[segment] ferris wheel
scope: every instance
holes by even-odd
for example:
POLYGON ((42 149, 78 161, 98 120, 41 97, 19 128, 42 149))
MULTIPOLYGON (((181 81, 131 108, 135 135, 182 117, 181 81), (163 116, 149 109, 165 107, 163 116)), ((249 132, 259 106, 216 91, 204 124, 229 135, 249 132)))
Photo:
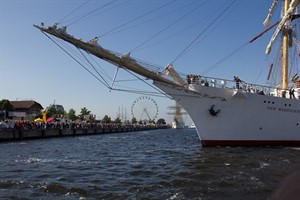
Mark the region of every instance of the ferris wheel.
POLYGON ((142 121, 151 121, 156 119, 158 115, 158 106, 156 102, 153 98, 146 96, 140 96, 142 97, 138 97, 133 103, 131 107, 131 112, 133 117, 137 119, 135 120, 142 121))

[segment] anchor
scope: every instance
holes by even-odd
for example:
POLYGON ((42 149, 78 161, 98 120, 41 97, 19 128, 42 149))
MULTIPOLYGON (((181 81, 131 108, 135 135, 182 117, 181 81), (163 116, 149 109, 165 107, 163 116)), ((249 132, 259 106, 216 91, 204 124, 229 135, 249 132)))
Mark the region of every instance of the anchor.
POLYGON ((215 107, 214 103, 210 108, 211 109, 208 109, 211 115, 217 117, 217 115, 220 111, 220 109, 216 110, 214 109, 215 107))

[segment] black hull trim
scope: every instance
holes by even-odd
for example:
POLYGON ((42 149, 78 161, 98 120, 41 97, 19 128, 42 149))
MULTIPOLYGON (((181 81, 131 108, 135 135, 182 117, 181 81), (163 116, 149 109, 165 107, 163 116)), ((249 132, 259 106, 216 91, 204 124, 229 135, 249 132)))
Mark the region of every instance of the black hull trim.
POLYGON ((201 140, 202 145, 203 147, 216 146, 300 146, 300 141, 298 140, 201 140))

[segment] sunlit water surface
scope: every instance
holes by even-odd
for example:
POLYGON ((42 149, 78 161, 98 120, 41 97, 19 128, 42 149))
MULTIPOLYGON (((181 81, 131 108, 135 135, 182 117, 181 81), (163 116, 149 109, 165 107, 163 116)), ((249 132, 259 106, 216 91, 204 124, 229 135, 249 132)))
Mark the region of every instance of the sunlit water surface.
POLYGON ((240 200, 267 199, 271 192, 281 179, 289 173, 300 167, 300 149, 281 147, 274 148, 268 147, 261 148, 241 147, 218 147, 202 148, 195 130, 161 130, 97 135, 91 136, 57 138, 5 143, 0 143, 1 160, 0 165, 0 199, 114 199, 165 199, 169 200, 186 199, 216 200, 221 199, 240 200))

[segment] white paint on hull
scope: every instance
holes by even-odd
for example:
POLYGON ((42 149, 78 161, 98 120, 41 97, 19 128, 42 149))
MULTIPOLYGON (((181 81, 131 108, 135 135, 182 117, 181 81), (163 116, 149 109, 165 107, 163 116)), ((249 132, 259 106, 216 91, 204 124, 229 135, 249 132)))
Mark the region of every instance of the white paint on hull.
POLYGON ((156 86, 178 101, 187 112, 195 124, 199 139, 205 141, 300 141, 300 100, 282 98, 266 95, 260 95, 256 93, 252 93, 234 89, 210 87, 203 86, 199 84, 189 85, 189 90, 184 90, 165 84, 154 82, 156 86), (221 110, 216 116, 212 116, 209 111, 212 105, 215 105, 215 110, 221 110))

